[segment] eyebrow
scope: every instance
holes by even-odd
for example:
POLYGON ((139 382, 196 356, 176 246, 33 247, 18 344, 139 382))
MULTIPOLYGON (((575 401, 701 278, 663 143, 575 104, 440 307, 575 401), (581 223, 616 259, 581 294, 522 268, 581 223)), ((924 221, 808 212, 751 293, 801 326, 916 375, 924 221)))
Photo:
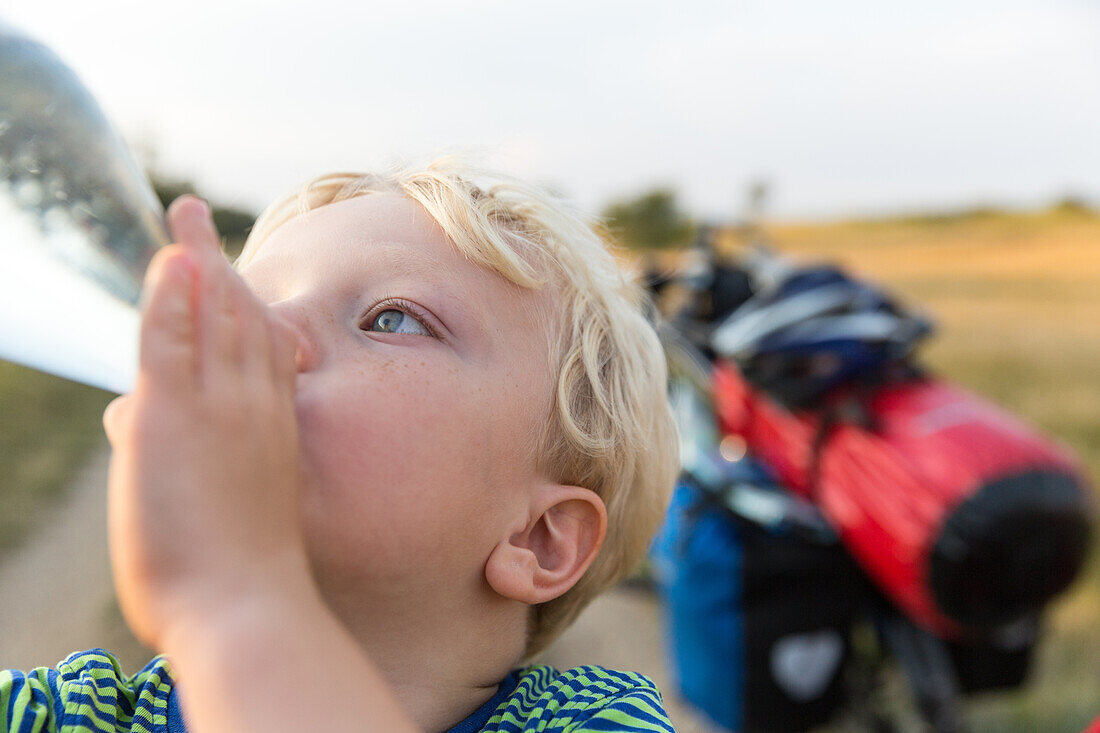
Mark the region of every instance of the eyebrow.
MULTIPOLYGON (((473 336, 488 342, 488 334, 484 325, 487 315, 482 300, 473 293, 459 292, 447 283, 445 264, 419 253, 414 246, 400 240, 372 240, 369 245, 375 248, 382 247, 386 249, 387 267, 387 276, 405 277, 426 282, 433 288, 433 296, 447 308, 442 314, 431 309, 450 331, 457 336, 473 336), (470 321, 469 327, 463 328, 464 321, 470 321), (455 333, 456 321, 461 333, 455 333)), ((454 249, 456 257, 474 267, 459 251, 454 249)))

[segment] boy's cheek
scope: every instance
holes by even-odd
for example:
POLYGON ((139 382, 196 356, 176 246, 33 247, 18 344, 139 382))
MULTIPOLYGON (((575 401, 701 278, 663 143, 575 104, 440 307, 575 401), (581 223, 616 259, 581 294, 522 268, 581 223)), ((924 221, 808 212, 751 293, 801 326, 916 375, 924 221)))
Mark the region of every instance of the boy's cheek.
POLYGON ((372 493, 385 492, 387 487, 401 486, 423 479, 434 463, 447 461, 445 454, 454 450, 449 436, 440 436, 432 429, 415 429, 416 425, 432 421, 432 415, 407 411, 399 418, 389 412, 397 410, 377 401, 364 404, 347 401, 337 404, 299 400, 296 406, 303 468, 313 484, 312 489, 325 493, 339 492, 372 493))
MULTIPOLYGON (((489 467, 494 440, 488 427, 493 421, 485 415, 471 415, 469 406, 437 394, 434 409, 427 399, 392 405, 385 399, 363 403, 300 399, 297 405, 304 489, 315 501, 331 504, 329 510, 347 515, 380 514, 397 526, 425 518, 431 507, 453 503, 481 507, 478 497, 494 482, 489 467)), ((364 517, 370 523, 377 517, 364 517)))
POLYGON ((411 371, 406 380, 361 381, 349 388, 341 389, 311 383, 301 376, 295 402, 300 434, 304 437, 315 435, 335 445, 345 444, 378 456, 381 460, 408 460, 408 456, 450 450, 452 438, 468 435, 471 428, 483 423, 491 410, 486 401, 468 392, 461 381, 422 378, 411 371))

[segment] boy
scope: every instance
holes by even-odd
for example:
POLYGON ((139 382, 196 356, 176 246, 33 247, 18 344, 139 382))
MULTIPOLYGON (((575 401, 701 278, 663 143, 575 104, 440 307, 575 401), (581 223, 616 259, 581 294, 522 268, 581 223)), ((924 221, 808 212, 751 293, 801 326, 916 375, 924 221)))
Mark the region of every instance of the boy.
POLYGON ((653 683, 638 675, 586 668, 559 673, 547 668, 514 669, 556 636, 594 595, 627 572, 644 551, 661 516, 676 469, 675 431, 665 395, 663 359, 654 334, 639 312, 639 298, 589 226, 538 192, 507 180, 486 188, 444 161, 383 176, 335 175, 320 179, 261 215, 234 271, 226 265, 204 203, 182 198, 168 212, 175 243, 157 255, 147 276, 139 379, 133 394, 111 403, 104 420, 114 450, 109 481, 111 557, 121 608, 138 638, 167 654, 127 681, 104 653, 76 654, 55 670, 0 676, 0 716, 12 730, 73 723, 98 730, 214 731, 671 730, 653 683))

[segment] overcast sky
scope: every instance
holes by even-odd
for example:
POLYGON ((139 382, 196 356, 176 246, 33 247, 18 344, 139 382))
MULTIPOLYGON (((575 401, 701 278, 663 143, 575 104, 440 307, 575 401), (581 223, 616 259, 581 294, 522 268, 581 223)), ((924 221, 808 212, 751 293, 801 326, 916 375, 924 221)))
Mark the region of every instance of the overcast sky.
POLYGON ((311 175, 335 169, 357 169, 440 150, 480 150, 495 166, 553 185, 592 209, 656 185, 674 186, 695 215, 722 218, 737 213, 748 182, 762 177, 773 184, 772 213, 782 216, 847 215, 986 203, 1036 205, 1070 192, 1100 200, 1100 2, 1093 0, 764 1, 642 2, 635 0, 525 0, 345 2, 313 0, 307 3, 189 0, 185 3, 51 0, 0 0, 0 17, 47 43, 76 70, 129 140, 156 147, 164 171, 194 180, 208 195, 255 209, 311 175))

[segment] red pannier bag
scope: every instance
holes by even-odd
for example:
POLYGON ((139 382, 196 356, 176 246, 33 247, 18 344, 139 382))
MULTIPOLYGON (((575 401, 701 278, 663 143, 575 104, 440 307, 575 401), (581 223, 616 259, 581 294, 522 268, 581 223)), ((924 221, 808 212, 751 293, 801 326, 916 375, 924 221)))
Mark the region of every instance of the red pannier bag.
POLYGON ((791 412, 748 383, 732 362, 721 362, 713 373, 715 405, 723 433, 741 436, 749 449, 775 471, 782 483, 815 502, 832 523, 851 554, 892 600, 915 621, 944 638, 980 637, 1033 614, 1072 581, 1085 558, 1090 534, 1089 491, 1082 471, 1068 451, 1045 438, 1013 416, 966 391, 933 377, 910 378, 869 389, 838 390, 818 409, 791 412))

